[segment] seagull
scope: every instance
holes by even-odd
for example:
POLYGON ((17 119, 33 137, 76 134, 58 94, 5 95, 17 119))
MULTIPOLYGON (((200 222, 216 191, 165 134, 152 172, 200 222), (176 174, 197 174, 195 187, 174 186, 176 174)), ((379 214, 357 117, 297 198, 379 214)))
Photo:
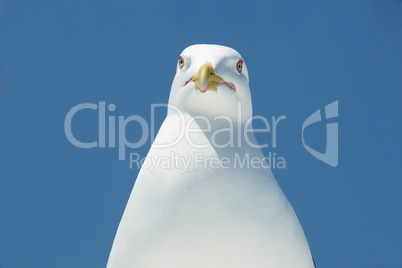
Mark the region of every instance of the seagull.
POLYGON ((252 125, 252 105, 247 67, 244 60, 235 49, 217 45, 194 45, 185 49, 178 58, 176 72, 171 88, 167 115, 141 167, 117 231, 107 265, 108 268, 222 268, 311 268, 315 266, 304 232, 294 211, 274 177, 254 136, 252 125))

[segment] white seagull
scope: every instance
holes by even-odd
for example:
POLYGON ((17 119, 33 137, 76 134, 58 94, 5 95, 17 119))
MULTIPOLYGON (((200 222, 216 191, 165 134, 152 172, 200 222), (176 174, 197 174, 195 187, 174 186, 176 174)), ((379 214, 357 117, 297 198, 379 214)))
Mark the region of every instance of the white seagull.
POLYGON ((116 234, 108 262, 107 268, 314 268, 315 266, 304 232, 292 207, 281 190, 268 166, 254 136, 250 120, 252 116, 252 106, 247 68, 241 55, 231 48, 217 45, 194 45, 185 49, 179 57, 176 74, 171 89, 167 116, 160 129, 139 173, 116 234))

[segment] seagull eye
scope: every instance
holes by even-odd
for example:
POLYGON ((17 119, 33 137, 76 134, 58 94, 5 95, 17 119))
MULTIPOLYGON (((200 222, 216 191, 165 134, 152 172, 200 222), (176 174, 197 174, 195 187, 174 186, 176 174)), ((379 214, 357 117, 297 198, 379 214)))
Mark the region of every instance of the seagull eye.
POLYGON ((239 60, 236 65, 236 68, 239 73, 241 73, 243 68, 243 60, 239 60))
POLYGON ((179 63, 179 68, 182 69, 183 68, 185 63, 183 57, 181 56, 179 56, 178 65, 179 63))

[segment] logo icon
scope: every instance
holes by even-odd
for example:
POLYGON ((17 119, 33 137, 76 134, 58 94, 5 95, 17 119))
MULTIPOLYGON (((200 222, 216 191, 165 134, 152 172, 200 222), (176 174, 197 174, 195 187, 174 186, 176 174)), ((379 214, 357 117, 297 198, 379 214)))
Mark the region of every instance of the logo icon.
MULTIPOLYGON (((318 152, 307 145, 304 140, 304 129, 309 126, 322 120, 321 111, 317 110, 306 119, 303 124, 302 129, 302 141, 304 146, 308 152, 318 159, 333 167, 338 166, 338 123, 326 123, 326 148, 325 153, 318 152)), ((325 106, 325 119, 338 118, 338 100, 325 106)))

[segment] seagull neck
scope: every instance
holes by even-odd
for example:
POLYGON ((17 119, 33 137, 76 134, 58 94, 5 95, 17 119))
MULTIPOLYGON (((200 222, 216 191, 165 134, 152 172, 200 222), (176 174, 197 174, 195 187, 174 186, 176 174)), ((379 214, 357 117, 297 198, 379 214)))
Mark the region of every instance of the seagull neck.
POLYGON ((207 121, 205 117, 188 116, 186 122, 186 132, 192 134, 198 133, 206 137, 209 141, 212 146, 217 148, 232 147, 241 147, 246 146, 253 142, 253 145, 255 140, 251 124, 236 121, 224 116, 215 118, 207 121))

